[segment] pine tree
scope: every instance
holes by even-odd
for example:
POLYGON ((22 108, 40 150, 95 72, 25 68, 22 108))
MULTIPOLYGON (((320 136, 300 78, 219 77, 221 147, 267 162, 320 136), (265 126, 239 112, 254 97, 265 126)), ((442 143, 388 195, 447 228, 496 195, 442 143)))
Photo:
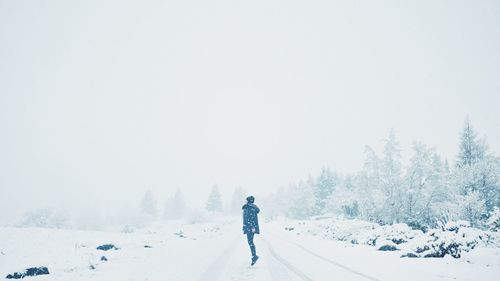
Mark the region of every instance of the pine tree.
POLYGON ((145 194, 141 203, 141 208, 143 212, 151 216, 152 217, 156 217, 157 215, 157 202, 152 191, 148 190, 145 194))
POLYGON ((221 212, 222 210, 222 204, 221 195, 219 189, 217 185, 214 185, 208 199, 206 204, 206 208, 208 211, 212 211, 221 212))
POLYGON ((185 215, 186 211, 186 206, 183 194, 181 190, 179 189, 178 188, 174 196, 168 199, 165 205, 164 212, 164 218, 167 219, 179 219, 183 217, 185 215))
POLYGON ((454 184, 458 187, 458 191, 461 195, 466 197, 472 193, 477 193, 484 205, 485 211, 482 215, 482 220, 486 219, 488 213, 492 212, 494 208, 500 204, 500 178, 499 174, 500 168, 500 159, 489 152, 485 138, 479 139, 468 118, 467 117, 464 126, 460 136, 460 141, 459 152, 457 158, 454 176, 454 184))
POLYGON ((231 200, 231 204, 228 211, 229 213, 234 215, 236 214, 240 214, 242 205, 245 203, 246 194, 244 190, 240 187, 236 188, 235 187, 231 200))
POLYGON ((462 168, 466 166, 471 166, 479 162, 486 155, 487 147, 484 139, 478 139, 477 134, 473 128, 468 117, 467 117, 464 124, 462 132, 460 137, 460 141, 459 152, 457 158, 456 165, 458 168, 462 168))

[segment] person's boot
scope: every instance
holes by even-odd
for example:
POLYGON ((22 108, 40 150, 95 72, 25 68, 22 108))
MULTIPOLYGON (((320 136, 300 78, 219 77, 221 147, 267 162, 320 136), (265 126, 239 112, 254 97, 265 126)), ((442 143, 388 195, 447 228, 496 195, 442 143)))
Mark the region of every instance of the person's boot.
POLYGON ((250 247, 252 255, 252 259, 251 266, 253 266, 255 264, 259 257, 256 254, 256 250, 255 246, 252 246, 250 247))
POLYGON ((253 266, 256 262, 258 260, 259 256, 256 255, 252 257, 252 261, 251 266, 253 266))

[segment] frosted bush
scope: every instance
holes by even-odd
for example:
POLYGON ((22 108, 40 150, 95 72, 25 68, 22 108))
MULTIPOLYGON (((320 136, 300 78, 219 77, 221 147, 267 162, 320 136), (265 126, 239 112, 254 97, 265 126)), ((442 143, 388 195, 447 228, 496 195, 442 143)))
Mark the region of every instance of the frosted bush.
POLYGON ((422 231, 411 229, 407 224, 384 225, 382 226, 377 224, 364 221, 350 220, 347 221, 343 220, 334 220, 329 223, 327 223, 322 226, 323 230, 323 234, 326 238, 342 241, 347 241, 354 244, 361 244, 373 246, 377 245, 377 241, 389 241, 397 245, 408 242, 415 237, 422 234, 422 231))
POLYGON ((410 252, 410 256, 429 258, 430 257, 442 257, 449 255, 455 258, 460 258, 463 251, 464 252, 468 252, 478 246, 487 246, 491 241, 490 235, 486 232, 475 228, 471 228, 469 223, 464 221, 459 221, 457 222, 448 222, 445 226, 440 229, 432 229, 423 235, 412 240, 409 244, 407 248, 410 252))
POLYGON ((490 231, 498 232, 500 229, 500 210, 499 208, 495 208, 493 212, 491 213, 489 218, 487 221, 487 226, 488 226, 490 231))
POLYGON ((60 212, 56 212, 50 208, 43 208, 27 212, 24 216, 24 218, 20 224, 20 226, 33 227, 58 228, 62 228, 67 226, 68 219, 67 216, 60 212))

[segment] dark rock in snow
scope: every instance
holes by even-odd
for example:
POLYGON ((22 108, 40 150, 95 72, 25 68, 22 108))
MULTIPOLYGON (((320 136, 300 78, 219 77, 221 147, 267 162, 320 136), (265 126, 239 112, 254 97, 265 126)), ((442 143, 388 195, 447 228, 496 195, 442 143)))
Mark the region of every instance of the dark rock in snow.
POLYGON ((418 258, 419 256, 417 254, 413 253, 410 252, 410 253, 405 254, 400 257, 404 258, 402 257, 414 258, 418 258))
POLYGON ((111 249, 113 249, 118 250, 118 249, 115 245, 111 244, 105 244, 100 246, 99 246, 95 249, 100 250, 107 251, 111 249))
POLYGON ((104 256, 103 256, 99 259, 102 261, 108 261, 108 259, 104 256))
POLYGON ((6 278, 9 279, 20 279, 29 276, 33 276, 49 274, 48 268, 46 267, 32 267, 34 268, 29 268, 27 269, 23 272, 16 272, 12 274, 7 275, 6 278))
POLYGON ((89 268, 91 270, 95 270, 96 267, 94 265, 90 265, 89 268))
POLYGON ((152 246, 148 245, 144 245, 144 248, 154 248, 152 246))
POLYGON ((16 272, 15 273, 9 274, 6 276, 6 279, 19 279, 24 278, 24 273, 16 272))
POLYGON ((399 250, 398 248, 392 245, 384 245, 380 247, 377 249, 380 251, 395 251, 399 250))

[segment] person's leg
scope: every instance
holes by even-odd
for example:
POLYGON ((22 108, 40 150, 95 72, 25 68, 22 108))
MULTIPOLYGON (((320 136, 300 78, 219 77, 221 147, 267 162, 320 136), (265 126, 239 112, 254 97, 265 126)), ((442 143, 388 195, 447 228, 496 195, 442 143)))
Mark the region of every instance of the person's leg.
POLYGON ((247 237, 248 243, 249 244, 252 255, 252 257, 255 257, 256 255, 256 250, 255 245, 253 241, 254 235, 254 233, 247 233, 247 237))

